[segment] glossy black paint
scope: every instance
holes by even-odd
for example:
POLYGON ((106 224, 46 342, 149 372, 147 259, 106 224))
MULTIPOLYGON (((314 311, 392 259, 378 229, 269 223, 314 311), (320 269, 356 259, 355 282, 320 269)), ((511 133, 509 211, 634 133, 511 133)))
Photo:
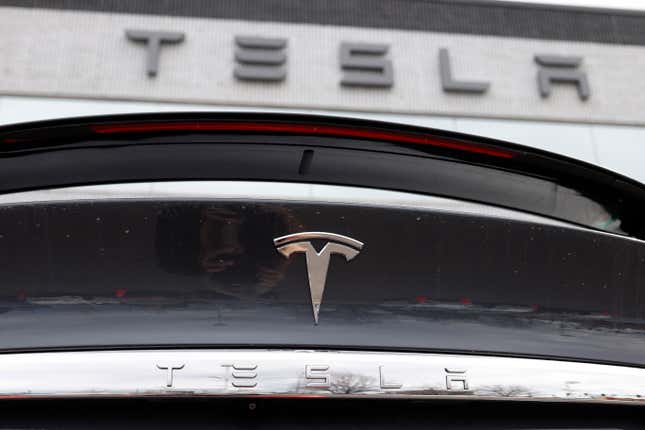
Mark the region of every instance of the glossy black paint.
POLYGON ((352 430, 363 427, 375 430, 407 429, 414 430, 479 430, 520 428, 554 430, 597 429, 643 430, 645 419, 643 408, 620 405, 590 405, 571 403, 490 402, 444 401, 359 400, 309 399, 264 399, 256 397, 252 399, 209 399, 205 398, 144 400, 138 399, 111 399, 91 400, 77 399, 55 400, 3 401, 0 405, 1 420, 0 429, 13 430, 52 430, 56 429, 83 430, 90 428, 105 430, 139 429, 144 430, 180 429, 185 430, 211 430, 214 425, 223 430, 300 430, 305 426, 319 430, 352 430))
POLYGON ((457 430, 528 429, 561 430, 602 429, 642 430, 645 419, 643 408, 620 405, 590 405, 575 403, 563 403, 436 401, 367 400, 301 399, 265 399, 256 397, 252 399, 209 399, 205 398, 144 400, 138 399, 83 399, 11 401, 5 400, 0 403, 0 429, 13 430, 52 430, 56 429, 83 430, 90 428, 105 430, 161 430, 170 429, 193 430, 209 430, 215 427, 224 430, 301 430, 304 423, 318 430, 332 429, 351 430, 363 427, 375 430, 407 429, 412 430, 457 430))
POLYGON ((517 209, 568 221, 597 229, 645 239, 645 188, 638 182, 586 163, 538 150, 495 140, 446 131, 371 121, 318 116, 238 113, 173 113, 160 114, 123 115, 56 120, 0 127, 0 192, 5 192, 80 184, 150 180, 229 179, 302 182, 362 186, 445 196, 517 209), (509 152, 513 157, 507 158, 437 146, 389 141, 385 138, 353 138, 298 131, 303 127, 313 129, 319 127, 357 129, 378 134, 407 134, 430 139, 447 139, 460 144, 509 152), (211 131, 198 126, 236 121, 260 124, 296 125, 299 129, 277 133, 245 130, 211 131), (96 133, 97 128, 117 128, 129 124, 150 125, 191 123, 197 126, 187 130, 146 130, 112 133, 96 133), (301 170, 303 157, 308 154, 308 170, 301 170), (601 217, 587 216, 603 212, 601 217))
POLYGON ((426 210, 305 203, 234 201, 128 201, 23 204, 0 207, 0 348, 6 350, 38 348, 70 348, 185 345, 280 346, 433 350, 555 357, 645 365, 645 246, 642 241, 576 228, 426 210), (361 253, 348 264, 340 256, 332 256, 318 327, 313 322, 304 255, 294 255, 287 260, 275 251, 272 238, 301 231, 327 231, 353 237, 366 243, 361 253))

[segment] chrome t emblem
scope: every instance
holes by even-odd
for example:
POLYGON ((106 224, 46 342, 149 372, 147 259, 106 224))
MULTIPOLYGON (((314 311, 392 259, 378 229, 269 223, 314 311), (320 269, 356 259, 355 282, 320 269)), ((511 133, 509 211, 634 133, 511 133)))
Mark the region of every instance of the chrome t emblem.
POLYGON ((287 258, 292 254, 298 252, 305 252, 314 319, 316 325, 318 322, 318 317, 324 291, 330 256, 334 253, 343 255, 348 262, 358 255, 363 246, 362 242, 343 235, 323 232, 302 232, 279 237, 274 239, 274 243, 278 252, 287 258), (328 240, 318 253, 310 241, 316 239, 328 240))

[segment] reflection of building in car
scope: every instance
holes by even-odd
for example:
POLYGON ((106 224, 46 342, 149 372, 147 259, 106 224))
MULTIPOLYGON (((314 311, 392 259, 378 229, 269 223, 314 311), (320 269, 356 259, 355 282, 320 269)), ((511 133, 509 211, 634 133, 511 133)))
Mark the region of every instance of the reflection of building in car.
POLYGON ((271 245, 274 236, 291 231, 299 225, 293 215, 287 210, 279 207, 233 205, 183 205, 165 209, 158 217, 156 237, 156 249, 161 266, 170 272, 194 275, 200 274, 207 279, 207 288, 220 294, 238 298, 253 298, 261 296, 269 292, 283 276, 289 260, 282 258, 271 245), (264 242, 268 246, 257 246, 264 242))

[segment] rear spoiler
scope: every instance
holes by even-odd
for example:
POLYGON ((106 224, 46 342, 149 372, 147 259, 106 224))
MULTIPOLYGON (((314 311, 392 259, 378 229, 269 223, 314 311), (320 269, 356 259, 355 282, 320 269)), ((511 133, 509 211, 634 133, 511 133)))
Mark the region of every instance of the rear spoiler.
POLYGON ((645 186, 631 179, 587 163, 536 149, 491 139, 447 131, 373 121, 308 115, 244 113, 162 113, 89 117, 26 123, 0 127, 0 193, 64 186, 131 181, 212 179, 275 180, 362 186, 445 196, 526 211, 594 229, 645 239, 645 186))

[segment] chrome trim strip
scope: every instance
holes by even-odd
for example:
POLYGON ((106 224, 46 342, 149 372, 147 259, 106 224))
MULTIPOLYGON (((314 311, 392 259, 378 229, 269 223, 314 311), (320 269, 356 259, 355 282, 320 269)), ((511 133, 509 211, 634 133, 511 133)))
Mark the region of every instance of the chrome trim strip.
POLYGON ((16 353, 0 355, 0 398, 64 397, 221 396, 238 396, 387 398, 548 401, 645 404, 645 369, 619 366, 537 359, 439 354, 303 350, 185 350, 175 349, 72 352, 16 353))
POLYGON ((280 182, 239 181, 164 181, 158 182, 127 183, 69 187, 30 191, 0 195, 0 205, 35 203, 49 203, 91 200, 148 199, 207 199, 228 200, 295 201, 344 204, 426 210, 498 218, 571 228, 580 228, 571 224, 540 216, 503 208, 453 199, 410 193, 359 187, 280 182))

